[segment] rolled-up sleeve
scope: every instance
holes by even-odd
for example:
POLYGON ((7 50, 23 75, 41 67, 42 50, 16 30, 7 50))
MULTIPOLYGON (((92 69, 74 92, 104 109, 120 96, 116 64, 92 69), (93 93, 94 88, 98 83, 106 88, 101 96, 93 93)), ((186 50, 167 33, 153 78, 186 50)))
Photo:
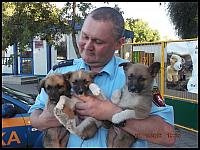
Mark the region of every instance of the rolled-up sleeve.
POLYGON ((150 115, 157 115, 161 117, 167 122, 172 125, 174 125, 174 113, 173 106, 167 105, 164 107, 160 107, 156 106, 153 102, 152 107, 152 109, 150 115))
POLYGON ((35 109, 43 109, 44 108, 46 103, 48 99, 48 96, 42 87, 41 92, 36 98, 36 101, 35 102, 30 108, 28 112, 28 113, 32 113, 35 109))

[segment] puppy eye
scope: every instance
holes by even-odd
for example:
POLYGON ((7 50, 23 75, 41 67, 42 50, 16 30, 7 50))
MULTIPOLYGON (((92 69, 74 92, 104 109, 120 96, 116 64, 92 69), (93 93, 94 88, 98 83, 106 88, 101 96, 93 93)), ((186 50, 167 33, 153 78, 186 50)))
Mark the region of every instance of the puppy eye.
POLYGON ((141 77, 139 80, 141 81, 145 81, 146 79, 141 77))
POLYGON ((128 77, 129 81, 130 80, 133 78, 133 74, 130 74, 128 77))
POLYGON ((77 83, 79 81, 75 80, 71 83, 77 83))
POLYGON ((58 87, 57 85, 58 89, 63 88, 63 85, 58 85, 58 87))
POLYGON ((85 78, 83 81, 84 83, 88 83, 89 81, 88 82, 85 78))
POLYGON ((46 89, 49 90, 53 87, 50 86, 47 86, 46 89))

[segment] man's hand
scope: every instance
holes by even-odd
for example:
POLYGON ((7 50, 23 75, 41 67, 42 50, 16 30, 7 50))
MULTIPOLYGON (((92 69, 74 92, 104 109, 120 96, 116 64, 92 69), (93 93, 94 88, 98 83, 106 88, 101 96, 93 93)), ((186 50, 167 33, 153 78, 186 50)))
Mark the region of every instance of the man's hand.
POLYGON ((45 122, 49 122, 50 120, 51 124, 51 127, 61 126, 61 125, 57 118, 53 115, 52 116, 52 112, 49 112, 46 108, 46 106, 41 114, 40 113, 39 119, 44 121, 45 122))
POLYGON ((31 114, 30 119, 32 126, 36 128, 41 131, 48 128, 61 126, 61 124, 56 118, 56 117, 51 114, 46 108, 46 106, 43 111, 38 109, 34 110, 31 114))
POLYGON ((75 108, 76 106, 76 111, 77 111, 79 115, 82 119, 87 116, 93 117, 99 120, 107 120, 111 121, 112 119, 113 114, 117 113, 118 112, 122 111, 122 109, 116 105, 111 102, 107 100, 101 100, 97 98, 94 96, 82 96, 78 98, 83 102, 80 102, 76 103, 75 108))

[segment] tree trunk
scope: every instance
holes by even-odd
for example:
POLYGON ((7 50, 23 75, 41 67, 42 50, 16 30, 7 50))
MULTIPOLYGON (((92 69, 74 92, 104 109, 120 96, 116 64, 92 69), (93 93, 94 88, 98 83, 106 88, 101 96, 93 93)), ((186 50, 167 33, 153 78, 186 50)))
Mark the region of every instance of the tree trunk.
POLYGON ((76 2, 73 2, 73 15, 72 19, 73 17, 72 24, 72 39, 73 45, 78 59, 79 58, 81 57, 81 56, 79 52, 78 45, 77 47, 76 37, 75 24, 76 10, 76 2))

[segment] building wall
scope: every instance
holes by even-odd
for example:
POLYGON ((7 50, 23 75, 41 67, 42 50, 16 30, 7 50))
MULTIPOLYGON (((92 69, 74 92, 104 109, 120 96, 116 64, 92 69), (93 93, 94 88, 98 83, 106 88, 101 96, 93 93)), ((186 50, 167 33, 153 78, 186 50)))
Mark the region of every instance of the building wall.
POLYGON ((37 42, 40 42, 40 40, 34 40, 33 43, 33 57, 34 75, 45 75, 47 72, 47 50, 46 41, 42 41, 42 45, 41 46, 37 46, 37 42))
MULTIPOLYGON (((68 36, 67 34, 67 59, 72 59, 77 58, 77 55, 76 55, 72 40, 72 37, 70 33, 68 36)), ((80 36, 80 31, 78 31, 78 33, 76 37, 78 38, 76 39, 78 44, 78 39, 80 36)))
MULTIPOLYGON (((5 73, 12 74, 12 65, 6 65, 8 66, 2 65, 2 73, 5 73)), ((9 46, 7 49, 7 52, 4 52, 2 56, 3 57, 10 57, 10 55, 13 55, 13 46, 9 46)), ((4 62, 1 63, 4 64, 4 62)), ((2 60, 3 62, 3 59, 2 60)))
MULTIPOLYGON (((51 59, 51 63, 50 67, 52 68, 55 64, 57 64, 60 60, 57 59, 57 51, 54 47, 53 45, 51 48, 51 52, 48 52, 47 43, 45 40, 41 41, 40 39, 36 38, 33 41, 33 75, 47 75, 48 71, 47 64, 48 60, 46 59, 51 59), (50 56, 47 55, 51 55, 51 57, 52 58, 49 58, 50 56)), ((72 59, 77 58, 73 45, 72 40, 71 34, 69 35, 65 35, 65 40, 67 45, 67 49, 66 51, 67 55, 67 59, 72 59)), ((3 65, 2 68, 2 73, 8 74, 12 74, 13 73, 12 66, 7 66, 3 65)), ((4 53, 4 56, 1 57, 11 57, 9 56, 13 55, 13 46, 9 46, 8 49, 7 53, 4 53)), ((18 58, 18 74, 20 74, 20 55, 18 58)), ((78 36, 79 38, 80 33, 79 31, 77 38, 78 36)))

